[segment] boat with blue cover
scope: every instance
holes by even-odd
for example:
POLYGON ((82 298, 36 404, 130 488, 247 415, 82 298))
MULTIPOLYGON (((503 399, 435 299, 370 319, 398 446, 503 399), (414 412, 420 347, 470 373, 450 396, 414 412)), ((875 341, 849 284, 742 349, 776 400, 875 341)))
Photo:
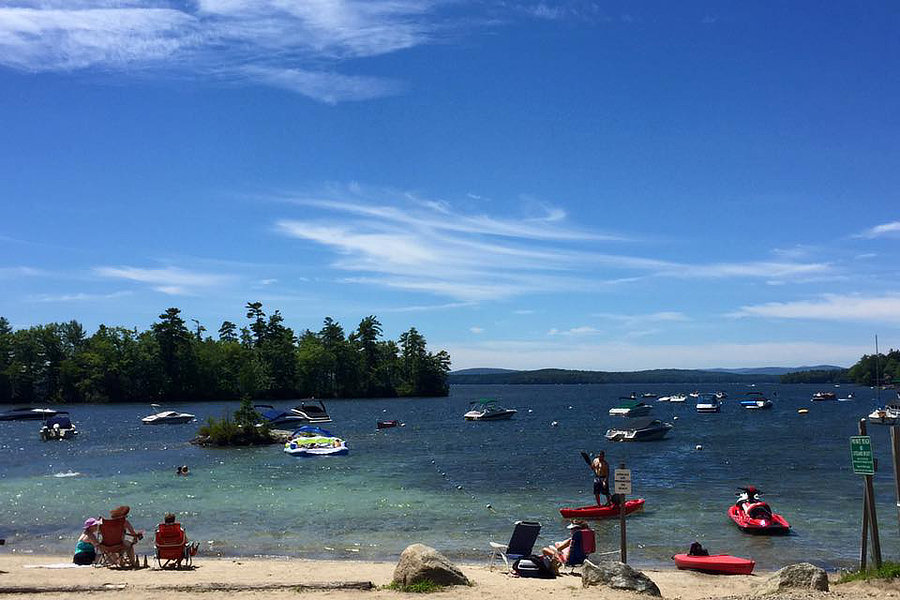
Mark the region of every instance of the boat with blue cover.
POLYGON ((284 446, 284 452, 290 455, 304 457, 336 455, 346 455, 349 451, 346 441, 334 435, 329 431, 316 426, 306 425, 294 431, 284 446))
POLYGON ((79 433, 71 421, 68 412, 64 411, 59 411, 54 415, 49 417, 44 423, 39 432, 40 436, 43 441, 72 439, 79 433))
POLYGON ((291 410, 285 410, 277 409, 270 405, 258 404, 253 407, 260 415, 267 426, 278 428, 282 427, 286 429, 296 427, 310 422, 306 415, 301 415, 296 413, 291 410))
POLYGON ((752 391, 745 394, 745 395, 739 402, 743 408, 751 410, 768 409, 772 407, 773 403, 761 392, 752 391))

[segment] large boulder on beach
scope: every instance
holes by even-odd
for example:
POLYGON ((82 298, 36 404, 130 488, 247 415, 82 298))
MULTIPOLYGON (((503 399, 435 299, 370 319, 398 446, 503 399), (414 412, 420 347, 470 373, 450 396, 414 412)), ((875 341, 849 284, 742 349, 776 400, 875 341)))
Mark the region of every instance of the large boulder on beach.
POLYGON ((605 561, 595 564, 586 560, 582 569, 582 584, 584 588, 595 585, 603 585, 614 589, 633 591, 654 596, 661 597, 661 593, 657 585, 644 574, 623 563, 616 561, 605 561))
POLYGON ((446 586, 470 584, 467 577, 448 559, 434 548, 421 544, 414 544, 409 546, 404 550, 394 571, 393 582, 402 586, 406 586, 424 581, 430 581, 436 584, 446 586))
POLYGON ((793 590, 803 590, 828 591, 829 587, 827 575, 823 569, 809 563, 800 563, 786 566, 775 573, 762 583, 754 592, 754 596, 763 596, 793 590))

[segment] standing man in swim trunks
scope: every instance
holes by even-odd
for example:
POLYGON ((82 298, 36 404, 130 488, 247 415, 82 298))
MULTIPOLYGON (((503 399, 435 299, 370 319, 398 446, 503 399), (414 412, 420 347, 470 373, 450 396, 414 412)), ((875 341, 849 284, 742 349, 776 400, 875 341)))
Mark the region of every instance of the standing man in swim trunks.
POLYGON ((608 476, 609 478, 609 466, 605 459, 604 451, 601 450, 591 461, 590 466, 594 473, 593 492, 595 496, 598 506, 602 505, 600 499, 601 495, 605 496, 607 505, 611 503, 611 497, 609 491, 608 476))

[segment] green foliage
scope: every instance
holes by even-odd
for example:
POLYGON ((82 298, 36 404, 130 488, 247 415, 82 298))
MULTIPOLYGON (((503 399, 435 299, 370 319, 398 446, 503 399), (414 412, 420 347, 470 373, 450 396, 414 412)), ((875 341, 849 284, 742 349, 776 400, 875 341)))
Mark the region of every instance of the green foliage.
POLYGON ((900 350, 890 349, 887 354, 869 355, 865 355, 854 365, 849 370, 849 379, 858 384, 868 386, 874 386, 876 382, 882 385, 896 383, 900 383, 900 350))
POLYGON ((857 571, 844 574, 837 583, 846 583, 856 581, 875 579, 892 580, 900 578, 900 563, 892 562, 888 561, 883 563, 881 568, 871 568, 864 571, 857 571))
MULTIPOLYGON (((383 329, 375 316, 365 317, 348 337, 340 324, 328 317, 317 334, 308 330, 298 337, 284 322, 284 317, 276 310, 267 316, 260 302, 246 304, 247 326, 239 328, 235 323, 224 321, 218 331, 220 338, 202 337, 206 329, 196 319, 190 330, 178 308, 168 308, 146 332, 102 325, 89 338, 81 325, 74 321, 13 330, 6 319, 0 318, 0 403, 25 402, 164 402, 172 400, 234 400, 239 398, 344 397, 394 397, 400 395, 435 396, 448 394, 449 355, 445 352, 429 353, 424 338, 414 328, 404 334, 399 343, 381 339, 383 329)), ((223 436, 229 425, 223 424, 223 436)))
POLYGON ((275 441, 268 427, 264 425, 258 426, 262 419, 253 406, 250 398, 244 398, 232 418, 227 415, 222 420, 217 420, 211 417, 198 431, 198 438, 203 445, 223 446, 242 446, 270 444, 275 441))
POLYGON ((430 593, 442 591, 446 587, 429 580, 422 580, 422 581, 406 585, 401 584, 400 582, 394 581, 382 588, 407 593, 430 593))
POLYGON ((837 370, 819 370, 801 371, 783 374, 779 378, 779 382, 785 384, 801 384, 799 383, 822 384, 849 383, 851 380, 848 369, 839 369, 837 370))

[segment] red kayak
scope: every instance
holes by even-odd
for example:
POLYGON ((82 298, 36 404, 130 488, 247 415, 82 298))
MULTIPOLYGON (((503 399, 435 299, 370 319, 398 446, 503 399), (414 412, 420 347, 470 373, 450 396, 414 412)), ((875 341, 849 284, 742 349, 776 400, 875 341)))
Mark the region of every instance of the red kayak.
POLYGON ((781 535, 790 533, 790 525, 782 516, 773 512, 767 503, 760 500, 758 496, 759 491, 751 485, 741 489, 737 503, 729 507, 728 515, 737 525, 744 532, 768 535, 781 535))
MULTIPOLYGON (((612 503, 604 505, 594 505, 575 508, 564 508, 560 509, 560 513, 564 518, 571 519, 596 519, 613 518, 618 517, 620 513, 620 506, 612 503)), ((625 501, 625 514, 628 515, 643 508, 645 500, 642 498, 625 501)))
POLYGON ((698 556, 686 554, 677 554, 673 556, 677 568, 684 569, 695 570, 710 573, 740 575, 748 575, 752 573, 755 565, 755 561, 729 555, 720 555, 698 556))

